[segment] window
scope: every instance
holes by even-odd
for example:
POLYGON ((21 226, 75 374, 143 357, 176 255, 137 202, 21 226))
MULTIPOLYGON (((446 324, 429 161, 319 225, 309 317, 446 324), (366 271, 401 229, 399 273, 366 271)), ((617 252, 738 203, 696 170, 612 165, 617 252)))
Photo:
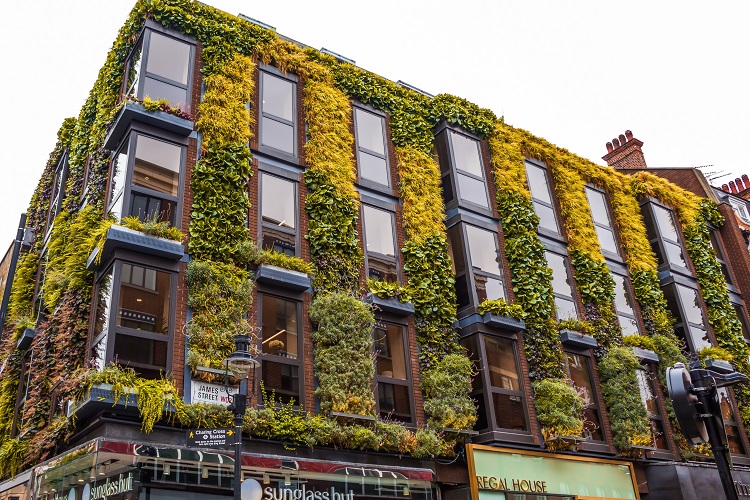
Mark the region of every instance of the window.
POLYGON ((32 358, 32 350, 28 349, 23 354, 21 367, 19 375, 18 388, 11 431, 11 437, 16 437, 19 433, 23 431, 23 427, 25 422, 25 404, 27 400, 32 374, 31 366, 32 358))
POLYGON ((368 277, 378 280, 394 282, 398 281, 398 272, 396 254, 395 236, 394 232, 395 222, 393 213, 363 204, 362 206, 367 273, 368 277))
POLYGON ((479 373, 473 378, 473 387, 471 395, 478 405, 478 420, 476 426, 477 430, 493 429, 525 432, 529 431, 522 378, 520 376, 518 357, 514 340, 486 335, 478 334, 463 339, 462 344, 468 351, 472 360, 480 367, 479 373))
POLYGON ((584 434, 589 439, 595 441, 604 441, 604 436, 602 431, 600 415, 600 410, 594 387, 589 357, 571 353, 566 353, 566 362, 569 376, 574 385, 589 399, 589 403, 584 412, 585 421, 584 426, 584 434))
POLYGON ((577 308, 573 293, 572 280, 567 258, 563 256, 549 251, 545 251, 545 257, 549 266, 552 271, 552 285, 557 314, 557 319, 560 320, 578 317, 577 308))
POLYGON ((172 354, 172 334, 174 318, 174 289, 176 282, 175 274, 148 266, 120 261, 116 261, 112 268, 98 283, 98 296, 92 346, 92 358, 100 369, 110 360, 133 368, 144 377, 155 378, 170 370, 172 354))
POLYGON ((436 139, 437 152, 440 162, 444 196, 447 204, 457 199, 460 205, 470 209, 478 209, 484 213, 491 211, 479 141, 468 136, 448 129, 441 133, 436 139))
POLYGON ((588 201, 595 229, 600 245, 602 251, 619 255, 619 249, 615 235, 608 207, 604 193, 586 186, 585 191, 588 201))
POLYGON ((737 199, 732 197, 728 197, 728 201, 741 220, 747 223, 750 223, 750 214, 748 210, 746 202, 737 199))
POLYGON ((535 213, 540 218, 539 228, 558 234, 560 234, 548 178, 546 169, 539 167, 529 162, 525 162, 528 184, 532 197, 532 201, 535 213))
POLYGON ((727 284, 731 286, 732 285, 732 281, 722 244, 719 239, 716 230, 710 227, 709 228, 709 240, 715 254, 717 262, 719 263, 722 273, 727 284))
POLYGON ((111 180, 109 190, 108 212, 119 219, 128 216, 135 216, 143 221, 148 220, 166 221, 176 226, 179 220, 178 213, 181 174, 184 157, 184 147, 137 133, 133 132, 113 158, 111 180))
POLYGON ((296 256, 297 224, 297 183, 261 171, 260 179, 261 223, 261 233, 262 249, 271 250, 290 256, 296 256))
POLYGON ((675 327, 675 332, 683 339, 687 341, 689 347, 694 352, 711 345, 700 304, 697 290, 683 285, 677 283, 663 288, 664 294, 668 304, 668 307, 677 320, 675 327))
POLYGON ((167 99, 171 106, 189 112, 190 98, 190 84, 192 69, 192 61, 193 49, 192 45, 163 34, 150 30, 145 30, 142 40, 131 54, 126 64, 127 69, 125 94, 135 97, 141 100, 147 97, 153 100, 167 99), (145 62, 145 72, 141 70, 145 62))
POLYGON ((296 83, 263 71, 260 74, 260 91, 261 95, 260 118, 260 145, 270 148, 291 157, 296 157, 296 83))
POLYGON ((650 423, 650 429, 652 437, 652 447, 660 449, 669 449, 662 416, 658 400, 656 396, 655 375, 650 371, 643 369, 637 369, 636 373, 640 395, 650 423))
POLYGON ((740 434, 737 417, 738 413, 729 395, 727 388, 723 387, 717 389, 727 438, 727 444, 731 454, 745 455, 745 451, 740 434))
POLYGON ((667 266, 684 271, 687 269, 687 265, 677 227, 672 211, 653 203, 648 203, 644 205, 644 218, 650 243, 654 252, 657 256, 660 267, 667 266))
POLYGON ((748 326, 744 309, 743 305, 737 304, 733 304, 733 308, 734 308, 741 325, 743 337, 747 342, 750 342, 750 329, 748 326))
POLYGON ((638 323, 632 305, 631 295, 626 277, 615 273, 611 273, 614 283, 614 301, 619 323, 622 329, 622 334, 625 336, 639 333, 638 323))
POLYGON ((385 186, 390 186, 390 173, 388 162, 385 127, 385 118, 380 115, 355 107, 354 112, 355 131, 357 148, 357 160, 360 178, 385 186))
POLYGON ((376 372, 375 381, 377 389, 377 406, 379 415, 383 418, 409 423, 413 421, 412 412, 410 376, 408 371, 405 329, 400 325, 378 322, 374 327, 373 340, 376 372))
POLYGON ((300 404, 301 399, 300 384, 300 355, 301 351, 299 329, 299 303, 266 294, 259 295, 261 319, 261 378, 265 389, 268 393, 275 392, 277 400, 287 403, 293 400, 296 404, 300 404))
POLYGON ((53 190, 51 197, 53 201, 50 203, 48 224, 48 228, 62 208, 62 203, 66 193, 65 191, 69 168, 68 163, 68 154, 66 152, 59 161, 55 171, 55 175, 52 188, 53 190))

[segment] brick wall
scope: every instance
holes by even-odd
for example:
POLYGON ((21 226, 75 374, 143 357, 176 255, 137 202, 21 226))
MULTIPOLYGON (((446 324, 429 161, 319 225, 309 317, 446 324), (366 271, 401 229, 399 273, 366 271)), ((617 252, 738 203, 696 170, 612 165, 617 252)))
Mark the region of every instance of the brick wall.
POLYGON ((639 140, 634 138, 631 131, 627 130, 625 134, 621 134, 616 138, 606 144, 608 153, 601 158, 606 161, 608 165, 616 168, 635 169, 643 169, 647 168, 644 156, 642 150, 643 143, 639 140))

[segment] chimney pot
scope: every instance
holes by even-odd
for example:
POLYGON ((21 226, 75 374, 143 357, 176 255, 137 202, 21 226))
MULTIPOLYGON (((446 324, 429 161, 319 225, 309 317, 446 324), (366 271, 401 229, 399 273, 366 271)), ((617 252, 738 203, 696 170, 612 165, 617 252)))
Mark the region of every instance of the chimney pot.
POLYGON ((621 144, 624 145, 627 141, 624 135, 622 134, 621 133, 618 137, 621 144))
POLYGON ((626 139, 629 141, 633 139, 633 135, 631 131, 630 130, 626 130, 625 133, 626 139))
POLYGON ((607 152, 610 153, 614 150, 613 146, 611 142, 607 142, 606 145, 607 152))
POLYGON ((612 141, 612 143, 615 149, 620 147, 620 141, 616 138, 615 137, 612 141))
POLYGON ((721 187, 722 190, 726 192, 730 192, 728 184, 723 184, 721 187))
POLYGON ((745 187, 741 179, 740 178, 736 178, 735 181, 736 187, 737 185, 738 192, 742 191, 746 188, 745 187))
POLYGON ((750 179, 747 174, 743 174, 741 177, 746 187, 750 187, 750 179))
POLYGON ((735 182, 736 181, 729 181, 729 184, 730 190, 732 193, 736 193, 738 192, 737 189, 735 182))

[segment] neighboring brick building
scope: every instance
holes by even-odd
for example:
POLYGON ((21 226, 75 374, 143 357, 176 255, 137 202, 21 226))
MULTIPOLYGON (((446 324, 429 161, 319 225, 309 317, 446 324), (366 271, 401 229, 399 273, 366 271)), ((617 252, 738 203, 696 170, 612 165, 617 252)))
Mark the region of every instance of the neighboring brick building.
MULTIPOLYGON (((37 235, 19 261, 12 312, 4 331, 0 376, 0 467, 8 481, 0 484, 0 494, 36 498, 227 498, 234 483, 232 453, 195 442, 184 429, 230 427, 227 390, 233 381, 221 368, 236 334, 249 333, 260 368, 251 383, 244 425, 242 476, 265 500, 350 500, 375 497, 454 500, 499 495, 517 498, 680 498, 690 479, 716 485, 716 469, 684 465, 689 458, 710 461, 703 449, 690 449, 671 421, 658 374, 673 362, 706 357, 704 348, 729 345, 728 354, 746 358, 750 259, 739 227, 716 222, 732 213, 697 170, 647 168, 640 142, 629 131, 607 144, 606 169, 506 124, 491 112, 454 96, 430 96, 406 84, 389 82, 338 55, 294 43, 260 22, 187 0, 139 1, 122 30, 78 119, 65 122, 28 211, 28 233, 37 235), (727 283, 704 300, 720 272, 727 283)), ((750 443, 738 410, 747 392, 722 390, 725 424, 734 463, 750 466, 750 443)))

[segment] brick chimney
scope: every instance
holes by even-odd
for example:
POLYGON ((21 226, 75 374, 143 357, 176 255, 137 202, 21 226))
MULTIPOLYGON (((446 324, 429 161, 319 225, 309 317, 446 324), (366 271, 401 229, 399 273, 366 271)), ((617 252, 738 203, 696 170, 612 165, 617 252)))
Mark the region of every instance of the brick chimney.
POLYGON ((601 158, 606 161, 608 165, 615 168, 630 169, 646 169, 647 167, 642 150, 643 143, 639 140, 634 138, 631 130, 626 130, 624 134, 621 134, 616 138, 606 144, 607 154, 601 158))

